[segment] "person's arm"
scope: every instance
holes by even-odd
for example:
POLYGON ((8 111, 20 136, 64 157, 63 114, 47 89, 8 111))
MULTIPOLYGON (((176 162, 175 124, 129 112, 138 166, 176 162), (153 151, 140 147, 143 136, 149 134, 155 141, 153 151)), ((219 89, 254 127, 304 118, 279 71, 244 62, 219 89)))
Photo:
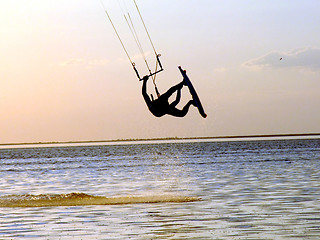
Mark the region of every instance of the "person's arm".
POLYGON ((146 100, 147 106, 148 104, 148 107, 151 102, 149 95, 147 93, 147 81, 149 78, 150 77, 147 76, 143 77, 142 95, 143 95, 145 102, 146 100))

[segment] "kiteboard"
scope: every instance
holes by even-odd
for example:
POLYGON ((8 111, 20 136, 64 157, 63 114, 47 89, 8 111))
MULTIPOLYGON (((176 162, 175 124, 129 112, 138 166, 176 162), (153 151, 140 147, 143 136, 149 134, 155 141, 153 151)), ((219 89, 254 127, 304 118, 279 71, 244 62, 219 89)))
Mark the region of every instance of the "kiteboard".
POLYGON ((203 107, 197 93, 194 88, 189 78, 186 73, 186 70, 183 70, 180 65, 179 67, 178 67, 183 77, 185 82, 189 89, 190 93, 191 94, 196 106, 197 107, 200 114, 204 119, 205 117, 206 119, 207 115, 204 111, 203 107))

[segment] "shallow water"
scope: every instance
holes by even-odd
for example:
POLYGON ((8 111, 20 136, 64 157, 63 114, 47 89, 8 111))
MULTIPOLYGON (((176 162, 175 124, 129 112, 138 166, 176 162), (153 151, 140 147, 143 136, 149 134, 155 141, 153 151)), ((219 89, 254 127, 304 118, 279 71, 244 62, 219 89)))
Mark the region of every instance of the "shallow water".
POLYGON ((12 149, 0 149, 0 239, 26 238, 37 239, 200 239, 320 239, 320 139, 298 140, 172 143, 123 145, 12 149), (45 201, 46 205, 31 205, 38 200, 45 201), (99 205, 90 205, 90 201, 94 201, 99 205), (14 202, 19 205, 8 206, 14 202), (28 207, 20 203, 29 203, 28 207), (67 198, 68 204, 64 204, 67 198))

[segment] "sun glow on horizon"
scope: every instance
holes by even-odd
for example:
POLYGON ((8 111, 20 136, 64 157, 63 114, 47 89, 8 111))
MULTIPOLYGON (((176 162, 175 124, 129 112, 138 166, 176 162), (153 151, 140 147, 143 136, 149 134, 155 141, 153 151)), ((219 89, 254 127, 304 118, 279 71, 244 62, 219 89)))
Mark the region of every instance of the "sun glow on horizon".
MULTIPOLYGON (((180 1, 137 1, 161 57, 165 71, 156 78, 160 92, 164 92, 171 86, 181 81, 181 76, 176 66, 180 65, 187 69, 208 115, 204 121, 195 108, 183 119, 164 117, 160 119, 151 116, 141 95, 141 86, 103 10, 99 1, 79 0, 57 0, 37 1, 12 0, 0 2, 0 110, 0 143, 15 142, 57 141, 138 138, 265 134, 284 133, 319 132, 320 114, 317 110, 320 105, 320 64, 320 32, 315 30, 320 19, 318 12, 320 2, 311 0, 290 5, 273 0, 252 5, 250 1, 239 2, 235 0, 225 2, 206 0, 200 4, 195 0, 190 0, 181 7, 180 1)), ((142 73, 146 70, 138 64, 142 56, 133 51, 132 56, 142 73)), ((136 47, 129 37, 124 37, 129 49, 136 47)), ((183 94, 183 101, 187 101, 190 97, 187 92, 183 94)), ((147 56, 152 57, 154 53, 146 48, 147 56)), ((150 81, 148 92, 155 91, 150 81)))

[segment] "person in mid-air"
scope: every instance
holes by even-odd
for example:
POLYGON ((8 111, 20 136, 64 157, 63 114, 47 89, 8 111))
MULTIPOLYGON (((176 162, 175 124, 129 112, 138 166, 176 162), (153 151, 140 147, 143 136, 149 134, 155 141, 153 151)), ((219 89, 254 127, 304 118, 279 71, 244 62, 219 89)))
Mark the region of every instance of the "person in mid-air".
POLYGON ((154 100, 152 94, 151 96, 151 100, 147 92, 147 82, 149 78, 149 76, 144 76, 143 79, 142 94, 150 112, 155 116, 157 117, 161 117, 165 115, 166 114, 171 115, 177 117, 184 117, 188 112, 191 105, 195 105, 194 101, 190 100, 181 110, 177 108, 176 107, 179 102, 180 102, 181 96, 181 90, 185 84, 185 82, 183 81, 176 85, 172 87, 165 93, 161 95, 160 95, 158 91, 157 92, 158 98, 154 100), (171 103, 169 103, 169 99, 171 95, 175 93, 176 92, 177 92, 176 99, 171 103))

